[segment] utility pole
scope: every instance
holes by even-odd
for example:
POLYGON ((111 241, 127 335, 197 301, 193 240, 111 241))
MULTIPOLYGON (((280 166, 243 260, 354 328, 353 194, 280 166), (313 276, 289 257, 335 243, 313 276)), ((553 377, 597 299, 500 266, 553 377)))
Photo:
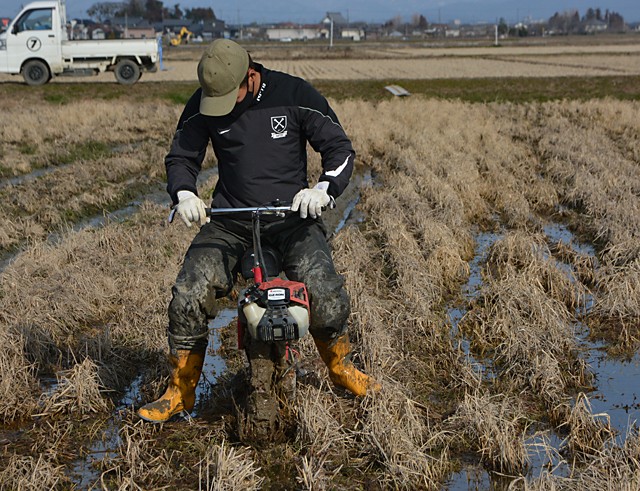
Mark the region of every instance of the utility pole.
POLYGON ((334 22, 333 17, 330 17, 330 41, 329 48, 332 48, 333 46, 333 32, 334 22))

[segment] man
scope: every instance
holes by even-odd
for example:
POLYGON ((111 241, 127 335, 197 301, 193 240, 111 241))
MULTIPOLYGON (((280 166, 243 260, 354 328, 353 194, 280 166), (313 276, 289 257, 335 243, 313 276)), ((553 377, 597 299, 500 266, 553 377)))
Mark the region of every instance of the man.
POLYGON ((298 212, 263 224, 262 235, 282 254, 284 271, 290 280, 305 282, 311 301, 311 334, 333 382, 362 397, 373 386, 370 378, 356 369, 349 360, 350 347, 346 329, 349 301, 342 279, 335 271, 320 215, 323 207, 330 207, 347 186, 353 169, 354 150, 326 99, 302 79, 268 69, 252 61, 246 50, 233 41, 219 39, 213 42, 205 51, 198 65, 199 88, 187 103, 179 122, 170 150, 165 160, 169 192, 177 213, 188 227, 195 222, 201 226, 188 251, 172 292, 173 296, 169 307, 169 337, 171 373, 168 389, 158 400, 140 408, 138 414, 147 421, 162 422, 183 411, 192 411, 195 400, 195 388, 201 373, 208 337, 207 319, 214 315, 216 299, 228 295, 233 286, 243 252, 252 243, 251 219, 217 218, 207 220, 204 203, 197 195, 196 180, 210 140, 218 161, 219 179, 213 194, 213 207, 246 207, 264 205, 279 200, 293 203, 292 210, 298 212), (308 189, 306 142, 321 154, 323 171, 318 183, 308 189))

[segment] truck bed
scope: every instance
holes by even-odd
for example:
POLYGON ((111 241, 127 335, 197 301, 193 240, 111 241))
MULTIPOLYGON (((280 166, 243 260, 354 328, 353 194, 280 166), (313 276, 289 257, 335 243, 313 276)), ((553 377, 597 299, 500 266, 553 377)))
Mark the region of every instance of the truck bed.
POLYGON ((136 56, 141 57, 150 58, 153 62, 157 61, 157 56, 158 48, 156 39, 127 39, 125 40, 85 40, 63 41, 61 46, 63 58, 82 59, 87 59, 136 56))

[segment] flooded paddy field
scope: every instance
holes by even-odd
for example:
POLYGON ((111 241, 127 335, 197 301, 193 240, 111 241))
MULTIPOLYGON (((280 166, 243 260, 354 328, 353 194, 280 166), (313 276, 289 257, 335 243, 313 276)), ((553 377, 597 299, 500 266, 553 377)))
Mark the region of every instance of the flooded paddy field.
MULTIPOLYGON (((640 171, 639 102, 609 98, 578 101, 472 103, 419 97, 374 102, 351 98, 332 102, 358 153, 357 171, 337 210, 324 213, 336 262, 351 295, 350 333, 356 347, 354 362, 382 382, 382 391, 360 400, 332 386, 310 338, 298 343, 306 376, 299 378, 296 397, 281 419, 281 436, 266 444, 241 437, 235 405, 246 362, 236 343, 235 302, 230 298, 210 324, 209 348, 192 418, 158 425, 143 424, 134 410, 162 393, 167 379, 166 313, 171 287, 194 230, 167 221, 163 160, 182 105, 167 99, 97 101, 85 96, 66 102, 34 100, 32 108, 9 104, 0 123, 1 197, 0 246, 3 262, 0 280, 0 489, 426 489, 467 490, 638 489, 640 485, 640 171)), ((210 194, 217 179, 214 157, 208 157, 199 187, 202 196, 210 194)), ((320 162, 311 158, 310 182, 318 178, 320 162)))

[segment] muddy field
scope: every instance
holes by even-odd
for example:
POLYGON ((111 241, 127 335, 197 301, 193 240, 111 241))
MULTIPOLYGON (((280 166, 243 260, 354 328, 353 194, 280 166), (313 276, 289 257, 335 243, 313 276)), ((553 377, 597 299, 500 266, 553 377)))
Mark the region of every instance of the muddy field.
MULTIPOLYGON (((333 104, 359 155, 356 176, 336 211, 326 214, 334 257, 352 298, 350 332, 356 348, 355 363, 382 382, 381 392, 358 400, 332 386, 309 338, 299 342, 306 377, 299 377, 296 397, 281 413, 281 432, 269 444, 240 437, 236 403, 245 366, 243 354, 236 349, 233 300, 228 301, 211 325, 210 346, 192 420, 154 426, 140 422, 133 410, 160 395, 166 382, 166 306, 182 257, 195 231, 178 224, 168 225, 162 161, 182 106, 163 97, 153 101, 42 98, 41 92, 0 83, 0 94, 11 92, 0 120, 0 250, 2 254, 0 285, 0 489, 234 490, 259 489, 635 490, 640 488, 640 206, 640 102, 608 98, 580 101, 470 103, 414 97, 370 103, 353 96, 333 104)), ((575 57, 559 53, 556 66, 575 65, 587 75, 596 56, 575 57)), ((200 185, 201 195, 210 194, 216 181, 215 162, 210 156, 200 185)), ((639 70, 638 65, 610 61, 597 65, 597 70, 639 70)), ((557 55, 511 53, 507 56, 548 61, 557 55)), ((319 159, 312 158, 312 175, 319 173, 319 159)))

